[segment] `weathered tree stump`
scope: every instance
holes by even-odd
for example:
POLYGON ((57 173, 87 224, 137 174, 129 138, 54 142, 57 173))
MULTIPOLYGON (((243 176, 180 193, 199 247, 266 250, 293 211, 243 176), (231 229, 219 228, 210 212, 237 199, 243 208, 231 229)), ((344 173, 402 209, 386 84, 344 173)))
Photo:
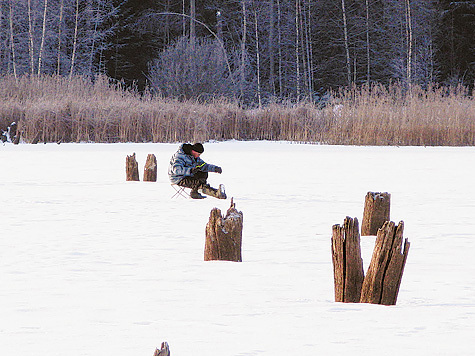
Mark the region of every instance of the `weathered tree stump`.
POLYGON ((332 254, 334 274, 335 302, 359 302, 364 276, 363 265, 363 261, 361 257, 360 239, 358 222, 357 218, 346 217, 342 226, 338 225, 334 225, 332 229, 332 254))
POLYGON ((382 193, 368 192, 365 198, 365 203, 361 231, 361 236, 377 235, 378 231, 383 225, 386 221, 390 221, 390 194, 386 192, 382 193))
POLYGON ((206 237, 204 255, 204 261, 217 260, 222 260, 240 262, 242 261, 241 247, 242 243, 243 216, 242 212, 237 211, 231 198, 231 205, 227 212, 225 217, 222 216, 220 209, 216 208, 212 209, 209 220, 206 226, 206 237))
POLYGON ((156 349, 153 356, 170 356, 170 352, 168 343, 166 342, 162 342, 161 347, 161 349, 156 349))
POLYGON ((132 154, 134 155, 128 156, 126 158, 126 180, 129 181, 139 181, 139 179, 138 162, 137 164, 135 153, 132 154))
POLYGON ((402 249, 402 241, 404 224, 402 220, 396 228, 394 222, 387 221, 378 232, 371 262, 366 276, 363 283, 361 294, 360 302, 395 306, 410 245, 406 238, 404 242, 404 249, 402 249))
POLYGON ((148 154, 147 159, 145 164, 143 180, 145 181, 156 182, 157 178, 157 160, 154 154, 148 154))

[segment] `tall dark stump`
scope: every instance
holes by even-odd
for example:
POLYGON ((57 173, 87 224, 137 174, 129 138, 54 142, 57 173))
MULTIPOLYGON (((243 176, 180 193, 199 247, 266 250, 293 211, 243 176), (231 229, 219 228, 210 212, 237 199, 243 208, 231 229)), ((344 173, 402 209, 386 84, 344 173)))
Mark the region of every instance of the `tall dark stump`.
POLYGON ((388 220, 378 232, 371 262, 366 276, 363 283, 360 302, 377 304, 392 305, 396 304, 399 289, 410 245, 407 238, 404 242, 403 248, 403 234, 404 224, 402 220, 396 227, 394 222, 388 220))
POLYGON ((139 181, 139 179, 138 162, 137 164, 135 153, 132 154, 134 155, 128 156, 126 158, 126 180, 129 181, 139 181))
POLYGON ((332 256, 334 272, 335 298, 335 302, 359 302, 364 276, 363 265, 363 261, 361 257, 360 239, 358 222, 357 218, 346 217, 342 226, 338 225, 334 225, 332 229, 332 256))
POLYGON ((378 231, 383 225, 385 222, 390 220, 390 194, 386 192, 382 193, 368 192, 365 198, 365 203, 361 231, 361 236, 366 236, 371 235, 376 236, 378 231))
POLYGON ((157 178, 157 160, 154 154, 148 154, 147 159, 145 164, 143 180, 145 181, 156 182, 157 178))

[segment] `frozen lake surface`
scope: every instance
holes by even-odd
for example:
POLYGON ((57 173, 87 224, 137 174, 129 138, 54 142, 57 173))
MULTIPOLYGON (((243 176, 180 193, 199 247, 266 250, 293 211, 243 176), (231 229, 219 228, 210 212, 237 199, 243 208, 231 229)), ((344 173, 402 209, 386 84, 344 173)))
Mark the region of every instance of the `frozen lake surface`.
MULTIPOLYGON (((169 343, 172 356, 317 355, 473 355, 475 346, 475 187, 475 147, 353 147, 293 144, 286 142, 239 142, 205 143, 204 161, 223 167, 223 175, 210 174, 209 182, 215 186, 222 182, 244 217, 242 263, 203 261, 205 229, 212 207, 226 211, 231 200, 170 198, 174 193, 167 178, 167 163, 179 144, 61 144, 0 146, 0 351, 1 355, 74 356, 151 356, 163 340, 169 343), (331 226, 342 223, 346 216, 362 218, 366 192, 391 192, 391 220, 405 223, 404 237, 412 242, 396 306, 334 303, 331 226), (158 161, 158 182, 125 182, 125 156, 136 152, 141 178, 147 153, 155 154, 158 161)), ((361 237, 365 272, 374 246, 374 237, 361 237)))

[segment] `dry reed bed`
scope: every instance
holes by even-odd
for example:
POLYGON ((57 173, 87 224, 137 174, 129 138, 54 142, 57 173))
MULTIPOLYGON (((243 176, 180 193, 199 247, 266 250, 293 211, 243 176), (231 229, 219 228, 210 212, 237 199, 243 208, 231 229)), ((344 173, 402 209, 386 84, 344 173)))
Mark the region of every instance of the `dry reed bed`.
POLYGON ((236 103, 226 100, 217 100, 207 103, 189 102, 153 97, 147 93, 140 95, 119 86, 111 86, 104 76, 91 83, 85 78, 77 77, 70 80, 58 77, 23 77, 17 80, 11 77, 0 77, 0 128, 5 129, 13 121, 17 122, 24 141, 29 143, 40 131, 40 140, 47 142, 167 142, 221 140, 282 140, 350 145, 446 145, 455 146, 475 144, 475 108, 473 96, 466 92, 465 88, 430 88, 426 91, 416 87, 407 92, 398 84, 387 88, 379 85, 342 90, 323 105, 304 103, 293 105, 272 104, 260 109, 244 109, 236 103))

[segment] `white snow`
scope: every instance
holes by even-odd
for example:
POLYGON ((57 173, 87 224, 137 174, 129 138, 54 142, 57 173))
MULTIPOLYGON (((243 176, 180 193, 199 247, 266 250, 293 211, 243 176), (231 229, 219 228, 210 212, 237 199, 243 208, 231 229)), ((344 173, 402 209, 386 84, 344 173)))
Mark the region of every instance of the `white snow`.
MULTIPOLYGON (((223 175, 210 174, 209 182, 214 186, 223 183, 244 217, 242 262, 203 262, 206 225, 211 209, 218 206, 224 215, 231 200, 170 198, 175 193, 167 179, 167 164, 179 144, 52 144, 0 146, 0 355, 79 356, 151 356, 163 340, 169 343, 172 356, 283 355, 473 355, 475 346, 475 228, 474 147, 449 148, 433 147, 353 147, 295 144, 284 142, 238 142, 206 143, 203 160, 223 167, 223 175), (342 224, 346 216, 361 218, 367 191, 391 193, 391 220, 405 222, 404 237, 412 242, 396 306, 335 303, 330 241, 332 224, 342 224), (147 153, 155 153, 158 161, 158 182, 125 182, 125 157, 136 151, 141 180, 147 153)), ((366 269, 374 246, 374 237, 361 237, 366 269)))

